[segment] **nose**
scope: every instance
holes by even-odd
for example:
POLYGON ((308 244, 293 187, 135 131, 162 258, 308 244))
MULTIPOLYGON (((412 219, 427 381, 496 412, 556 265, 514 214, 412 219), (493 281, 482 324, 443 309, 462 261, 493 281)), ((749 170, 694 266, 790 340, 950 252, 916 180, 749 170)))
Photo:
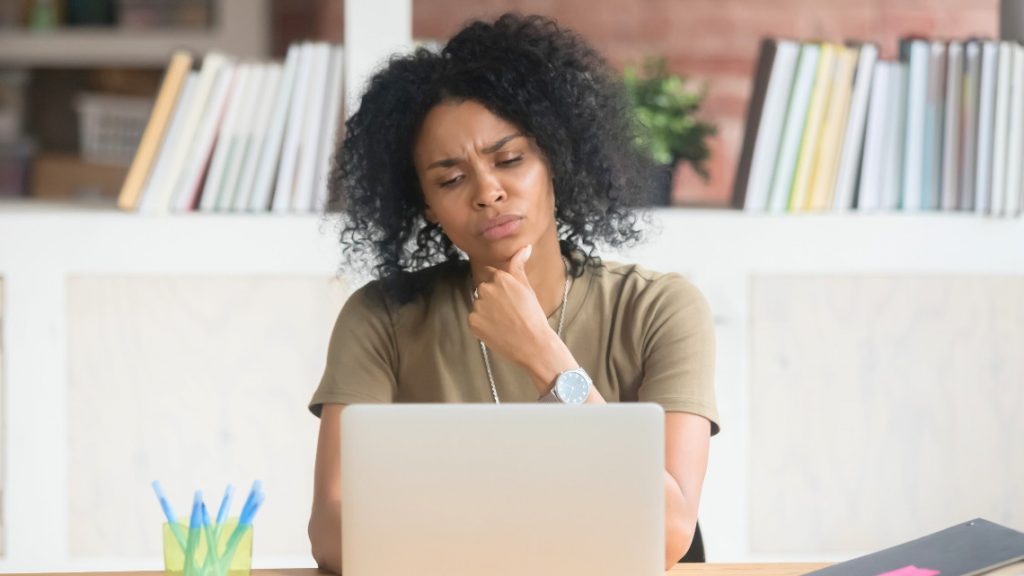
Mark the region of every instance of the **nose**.
POLYGON ((477 188, 474 200, 476 208, 485 208, 491 206, 496 203, 504 201, 507 197, 507 194, 496 175, 489 170, 484 169, 477 171, 477 188))

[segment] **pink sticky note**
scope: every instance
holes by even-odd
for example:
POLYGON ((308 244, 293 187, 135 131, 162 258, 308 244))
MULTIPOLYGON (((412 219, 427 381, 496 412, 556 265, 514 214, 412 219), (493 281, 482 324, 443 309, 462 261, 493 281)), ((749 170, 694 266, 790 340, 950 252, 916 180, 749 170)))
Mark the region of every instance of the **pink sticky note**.
POLYGON ((901 568, 878 575, 879 576, 935 576, 940 574, 939 571, 926 568, 921 568, 912 565, 901 568))

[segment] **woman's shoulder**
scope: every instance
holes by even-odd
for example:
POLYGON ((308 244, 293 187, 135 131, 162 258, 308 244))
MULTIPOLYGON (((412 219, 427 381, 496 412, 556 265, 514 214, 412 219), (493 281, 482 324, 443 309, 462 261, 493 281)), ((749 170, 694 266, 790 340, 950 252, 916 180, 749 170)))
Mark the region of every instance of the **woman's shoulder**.
POLYGON ((393 313, 403 310, 421 307, 440 294, 445 294, 465 282, 468 274, 468 264, 463 260, 440 263, 411 272, 404 272, 388 277, 371 280, 353 292, 349 299, 355 299, 359 305, 393 313))
POLYGON ((679 273, 654 271, 634 263, 624 263, 612 261, 604 261, 593 269, 595 283, 604 290, 620 294, 627 294, 645 298, 670 297, 674 299, 695 300, 704 300, 703 294, 693 283, 679 273))

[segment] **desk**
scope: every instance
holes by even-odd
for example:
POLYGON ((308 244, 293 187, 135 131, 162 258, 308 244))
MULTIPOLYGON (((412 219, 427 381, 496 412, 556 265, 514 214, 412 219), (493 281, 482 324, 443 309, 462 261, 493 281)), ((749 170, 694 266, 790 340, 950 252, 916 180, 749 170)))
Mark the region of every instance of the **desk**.
MULTIPOLYGON (((665 574, 673 576, 796 576, 830 565, 826 563, 806 563, 776 564, 679 564, 665 574)), ((252 571, 252 576, 325 576, 329 573, 313 569, 262 569, 252 571)), ((12 574, 7 576, 162 576, 164 572, 149 571, 145 572, 126 572, 60 573, 27 575, 12 574)))

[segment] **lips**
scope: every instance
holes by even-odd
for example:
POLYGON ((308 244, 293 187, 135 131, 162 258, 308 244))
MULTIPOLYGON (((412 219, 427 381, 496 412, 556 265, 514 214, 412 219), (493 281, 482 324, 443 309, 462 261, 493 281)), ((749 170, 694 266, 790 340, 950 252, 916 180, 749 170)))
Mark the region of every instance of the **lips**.
POLYGON ((488 220, 480 227, 480 234, 491 240, 496 240, 512 234, 518 230, 519 226, 522 221, 522 217, 517 215, 501 215, 488 220))

